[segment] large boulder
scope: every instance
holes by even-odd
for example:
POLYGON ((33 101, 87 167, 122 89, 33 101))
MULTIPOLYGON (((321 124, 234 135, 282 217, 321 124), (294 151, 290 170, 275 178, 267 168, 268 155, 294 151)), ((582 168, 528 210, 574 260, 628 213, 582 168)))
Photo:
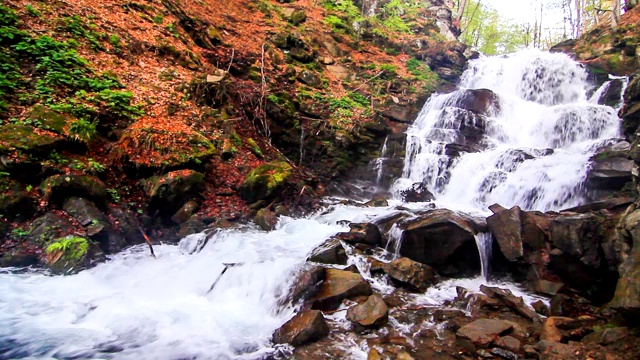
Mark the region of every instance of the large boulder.
POLYGON ((521 209, 517 206, 510 209, 498 212, 492 215, 487 218, 487 224, 499 245, 501 251, 507 260, 512 261, 517 260, 523 256, 524 252, 522 234, 521 209))
POLYGON ((346 233, 339 233, 335 235, 335 238, 350 243, 361 243, 376 246, 380 245, 382 241, 381 238, 381 234, 379 228, 375 224, 369 223, 350 223, 350 231, 346 233))
POLYGON ((306 310, 299 313, 287 322, 273 334, 273 339, 274 343, 287 343, 295 347, 319 340, 328 335, 330 330, 321 312, 316 310, 306 310))
POLYGON ((475 249, 475 242, 474 237, 478 232, 470 219, 458 213, 445 209, 428 211, 415 218, 399 222, 399 227, 402 231, 400 254, 411 259, 431 266, 444 264, 453 255, 466 244, 470 244, 475 249))
POLYGON ((384 267, 385 271, 394 282, 419 292, 423 292, 434 282, 435 272, 430 266, 423 264, 417 262, 405 257, 402 257, 391 262, 384 267))
POLYGON ((348 257, 344 248, 341 243, 338 239, 332 238, 327 241, 316 248, 312 251, 307 260, 319 263, 327 264, 346 265, 348 260, 348 257))
POLYGON ((359 274, 348 271, 333 269, 327 269, 325 280, 322 284, 319 291, 312 300, 314 309, 327 310, 336 310, 340 305, 342 300, 356 296, 371 295, 372 291, 371 285, 359 274))
POLYGON ((400 192, 404 202, 426 202, 431 201, 435 199, 434 195, 430 192, 424 183, 419 182, 414 184, 409 188, 400 192))
POLYGON ((6 219, 13 220, 17 218, 25 219, 29 219, 35 214, 37 207, 36 200, 27 193, 18 189, 19 190, 11 190, 0 193, 0 212, 6 219))
POLYGON ((251 171, 240 186, 238 191, 242 198, 249 203, 253 203, 262 200, 272 198, 282 187, 291 174, 291 166, 285 162, 272 162, 260 166, 251 171))
POLYGON ((625 184, 631 181, 634 173, 637 173, 637 167, 633 161, 624 157, 616 156, 608 157, 606 153, 592 159, 592 163, 587 176, 587 184, 591 189, 619 190, 623 188, 625 184))
POLYGON ((348 319, 357 326, 368 328, 379 327, 386 324, 388 320, 388 308, 382 297, 378 294, 370 295, 365 302, 355 305, 348 309, 347 314, 347 319, 348 319))
POLYGON ((487 89, 467 89, 460 92, 456 98, 455 106, 472 112, 476 114, 490 116, 496 114, 500 107, 498 95, 492 91, 487 89))
POLYGON ((629 233, 632 240, 632 247, 630 253, 624 262, 620 265, 619 270, 620 277, 618 281, 613 299, 610 303, 610 306, 618 310, 631 319, 635 321, 640 321, 640 226, 638 226, 640 219, 640 210, 636 210, 625 218, 624 224, 625 230, 629 233))
POLYGON ((73 224, 66 218, 54 212, 49 212, 44 215, 34 220, 30 225, 27 237, 27 239, 33 246, 41 247, 50 242, 62 236, 65 236, 72 233, 74 229, 73 224))
POLYGON ((184 169, 170 172, 164 175, 156 176, 146 179, 141 182, 144 188, 146 194, 149 198, 149 211, 157 211, 164 215, 173 215, 190 199, 196 197, 204 181, 204 176, 202 173, 188 169, 184 169))
POLYGON ((554 218, 551 222, 549 230, 551 243, 565 254, 577 259, 585 265, 592 268, 599 268, 601 265, 601 253, 597 233, 599 225, 603 222, 603 218, 595 213, 577 214, 568 213, 554 218))
POLYGON ((55 175, 45 179, 40 186, 44 199, 49 202, 59 206, 68 198, 73 196, 86 198, 92 201, 102 208, 106 204, 108 197, 107 189, 105 185, 102 181, 95 177, 87 175, 76 175, 67 174, 63 175, 55 175))

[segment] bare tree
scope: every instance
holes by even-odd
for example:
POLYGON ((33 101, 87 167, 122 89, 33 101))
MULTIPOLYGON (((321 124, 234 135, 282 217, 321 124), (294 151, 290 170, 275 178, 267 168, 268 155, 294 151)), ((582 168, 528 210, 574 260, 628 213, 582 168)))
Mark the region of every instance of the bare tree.
POLYGON ((620 7, 620 0, 612 0, 612 27, 617 27, 620 21, 620 12, 621 14, 620 7))
POLYGON ((455 20, 458 22, 460 22, 463 16, 463 15, 468 3, 468 0, 460 0, 458 8, 457 13, 455 20))

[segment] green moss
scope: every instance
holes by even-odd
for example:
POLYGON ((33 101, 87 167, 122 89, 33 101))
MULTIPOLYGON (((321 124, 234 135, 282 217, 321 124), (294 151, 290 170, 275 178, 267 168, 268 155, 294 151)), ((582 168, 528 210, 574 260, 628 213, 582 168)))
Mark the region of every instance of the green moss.
POLYGON ((34 127, 22 124, 11 124, 7 125, 0 125, 0 153, 16 150, 41 150, 54 145, 57 142, 62 140, 62 137, 52 133, 40 132, 34 132, 34 127))
POLYGON ((271 197, 275 194, 276 190, 281 187, 291 174, 292 167, 287 162, 271 162, 260 166, 251 171, 246 177, 243 183, 240 187, 240 195, 247 201, 251 203, 271 197))
POLYGON ((248 138, 246 141, 247 146, 249 149, 256 157, 261 158, 263 157, 263 154, 260 148, 253 138, 248 138))
POLYGON ((89 246, 87 239, 80 237, 67 237, 58 239, 51 244, 47 246, 46 253, 49 254, 60 252, 62 252, 61 259, 70 260, 80 260, 87 253, 89 246))

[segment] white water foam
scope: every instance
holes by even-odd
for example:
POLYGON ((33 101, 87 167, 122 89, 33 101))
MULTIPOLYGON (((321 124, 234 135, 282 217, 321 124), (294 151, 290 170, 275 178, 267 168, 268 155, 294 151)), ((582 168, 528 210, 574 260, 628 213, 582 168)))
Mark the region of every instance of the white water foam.
POLYGON ((589 102, 587 95, 591 88, 585 69, 565 55, 528 50, 504 57, 486 57, 470 62, 469 69, 462 75, 460 90, 450 94, 432 96, 408 131, 407 148, 403 177, 394 184, 396 193, 417 182, 423 182, 435 193, 438 206, 472 212, 485 211, 487 206, 496 203, 509 207, 518 204, 524 209, 547 210, 558 209, 578 205, 583 199, 583 185, 588 169, 588 160, 598 147, 619 136, 619 120, 614 109, 589 102), (490 89, 498 96, 497 105, 489 109, 486 119, 474 118, 468 121, 484 120, 482 137, 477 142, 478 152, 472 152, 463 149, 460 156, 453 158, 446 153, 449 146, 460 140, 460 128, 465 125, 459 107, 467 89, 490 89))

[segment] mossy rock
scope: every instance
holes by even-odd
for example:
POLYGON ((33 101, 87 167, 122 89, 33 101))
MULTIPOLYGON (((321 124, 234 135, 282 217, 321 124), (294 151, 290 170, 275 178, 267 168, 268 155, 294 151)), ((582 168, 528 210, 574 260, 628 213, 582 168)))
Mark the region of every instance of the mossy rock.
POLYGON ((73 224, 65 218, 53 212, 50 212, 34 220, 31 224, 28 231, 25 236, 28 242, 35 246, 40 247, 54 240, 55 239, 73 232, 73 224))
POLYGON ((95 177, 87 175, 73 175, 67 174, 65 175, 54 175, 44 180, 40 186, 40 189, 43 194, 45 200, 56 205, 61 205, 66 199, 74 196, 79 197, 84 197, 94 202, 100 207, 104 207, 108 199, 108 195, 106 186, 102 181, 95 177))
POLYGON ((274 197, 284 184, 291 174, 291 166, 285 162, 271 162, 260 166, 251 171, 246 177, 239 189, 239 193, 242 198, 249 203, 253 203, 262 200, 274 197))
POLYGON ((208 138, 184 124, 176 123, 170 131, 159 124, 144 125, 144 124, 135 125, 127 129, 117 144, 113 149, 111 154, 118 161, 123 160, 137 168, 166 169, 173 169, 200 164, 216 154, 216 147, 208 138))
POLYGON ((10 124, 6 125, 0 125, 0 154, 17 150, 34 151, 40 152, 49 150, 58 147, 65 141, 65 137, 50 131, 35 128, 31 126, 22 124, 10 124))
POLYGON ((150 197, 149 207, 151 211, 157 210, 164 215, 172 215, 182 207, 189 199, 197 196, 204 181, 204 175, 197 171, 185 169, 171 172, 161 176, 154 176, 141 182, 146 193, 150 197))
POLYGON ((301 9, 298 9, 293 11, 287 20, 292 24, 296 26, 306 21, 307 17, 307 15, 305 11, 301 9))
POLYGON ((45 250, 45 255, 44 262, 55 274, 70 274, 75 273, 86 268, 94 261, 104 257, 98 246, 89 240, 82 237, 68 236, 69 237, 59 238, 48 244, 45 250))
POLYGON ((27 219, 33 216, 37 208, 36 200, 23 191, 18 191, 11 190, 0 193, 0 214, 11 220, 18 218, 27 219))
POLYGON ((66 135, 66 129, 68 124, 77 120, 75 117, 66 114, 62 114, 52 110, 42 105, 36 105, 31 111, 26 119, 31 123, 37 123, 39 128, 50 130, 62 135, 66 135))

